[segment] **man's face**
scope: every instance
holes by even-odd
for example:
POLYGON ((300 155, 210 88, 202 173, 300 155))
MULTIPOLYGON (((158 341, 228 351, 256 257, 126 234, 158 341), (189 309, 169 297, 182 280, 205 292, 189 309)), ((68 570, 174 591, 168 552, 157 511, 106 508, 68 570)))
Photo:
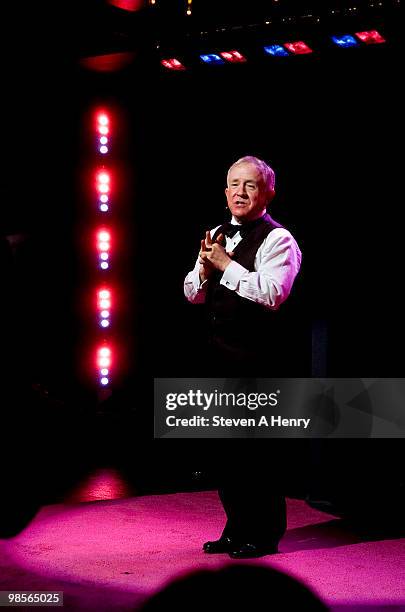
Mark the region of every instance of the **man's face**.
POLYGON ((229 174, 228 186, 225 190, 228 206, 233 216, 240 222, 251 221, 261 216, 265 210, 267 202, 265 185, 263 185, 260 171, 252 163, 242 163, 232 168, 229 174))

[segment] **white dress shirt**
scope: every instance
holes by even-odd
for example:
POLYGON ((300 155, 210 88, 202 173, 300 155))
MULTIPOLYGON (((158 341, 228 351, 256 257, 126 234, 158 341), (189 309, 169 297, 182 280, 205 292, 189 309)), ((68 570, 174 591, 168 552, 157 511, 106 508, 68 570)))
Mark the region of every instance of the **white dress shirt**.
MULTIPOLYGON (((267 236, 257 251, 254 262, 254 269, 252 273, 235 261, 231 261, 222 275, 220 283, 242 297, 262 305, 272 310, 276 310, 289 295, 295 278, 300 268, 302 256, 301 252, 295 240, 289 231, 284 228, 275 228, 267 236)), ((198 257, 193 270, 188 273, 184 282, 184 292, 187 299, 193 303, 204 303, 208 282, 201 285, 199 274, 200 263, 198 257)), ((226 236, 226 252, 233 251, 242 239, 239 231, 231 238, 226 236)), ((212 237, 220 225, 210 231, 212 237)), ((230 223, 239 225, 233 217, 230 223)))

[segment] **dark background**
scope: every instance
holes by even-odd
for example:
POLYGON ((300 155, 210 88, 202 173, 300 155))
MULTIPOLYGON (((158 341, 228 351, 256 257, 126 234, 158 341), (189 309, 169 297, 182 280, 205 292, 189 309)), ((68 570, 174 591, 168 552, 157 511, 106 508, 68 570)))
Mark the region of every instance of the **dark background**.
MULTIPOLYGON (((183 22, 173 17, 172 30, 163 21, 133 21, 119 44, 101 36, 108 22, 93 11, 97 3, 90 3, 85 14, 74 4, 51 14, 45 4, 22 17, 10 9, 10 31, 19 32, 13 43, 4 43, 7 62, 2 100, 4 168, 2 236, 21 236, 12 256, 6 253, 5 351, 8 356, 4 379, 5 396, 16 397, 25 386, 31 402, 32 385, 43 384, 58 403, 66 448, 76 436, 84 458, 89 461, 94 449, 109 461, 120 461, 147 481, 148 465, 170 452, 178 468, 161 467, 161 482, 210 463, 202 441, 179 441, 169 449, 153 439, 152 377, 197 376, 202 317, 201 308, 188 304, 183 296, 183 276, 193 267, 203 232, 226 219, 224 188, 228 166, 244 154, 264 158, 277 172, 277 196, 269 212, 294 234, 304 255, 299 287, 302 308, 295 309, 289 340, 303 367, 292 375, 325 375, 331 377, 401 377, 403 336, 401 291, 402 232, 400 199, 402 174, 399 164, 398 145, 401 115, 399 46, 394 18, 380 21, 387 44, 337 50, 325 42, 330 26, 305 29, 306 39, 321 47, 312 56, 271 58, 261 54, 258 38, 241 34, 239 45, 235 31, 203 41, 195 39, 198 23, 187 40, 174 34, 184 33, 183 22), (111 280, 117 291, 117 319, 112 338, 125 359, 117 371, 110 398, 102 403, 91 375, 90 349, 97 332, 85 288, 95 282, 90 238, 94 220, 91 197, 91 172, 97 161, 91 140, 90 111, 99 104, 111 106, 117 131, 111 163, 117 176, 116 211, 111 220, 117 236, 117 267, 111 280), (135 52, 134 62, 116 72, 97 72, 84 68, 81 57, 114 51, 135 52), (231 43, 252 59, 245 65, 203 66, 196 60, 197 51, 226 49, 231 43), (189 70, 168 74, 158 63, 165 50, 184 58, 189 70), (324 359, 314 360, 312 343, 324 345, 324 359), (140 34, 134 43, 131 30, 140 34)), ((378 454, 376 445, 400 442, 363 440, 370 480, 378 454)), ((296 39, 300 29, 274 30, 273 39, 296 39)), ((248 22, 253 15, 232 15, 231 23, 248 22)), ((348 457, 360 447, 345 441, 348 457)), ((46 428, 52 421, 46 411, 41 417, 46 428)), ((230 14, 223 8, 220 23, 230 14)), ((380 23, 366 18, 367 26, 380 23)))

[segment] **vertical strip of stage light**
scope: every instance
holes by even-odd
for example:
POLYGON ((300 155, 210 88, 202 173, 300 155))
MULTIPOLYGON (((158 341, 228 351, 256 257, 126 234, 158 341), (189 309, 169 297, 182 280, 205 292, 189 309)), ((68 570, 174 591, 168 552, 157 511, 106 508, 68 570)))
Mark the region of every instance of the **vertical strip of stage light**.
POLYGON ((97 273, 96 278, 100 279, 96 291, 95 301, 97 312, 98 338, 95 359, 97 383, 99 389, 108 389, 111 384, 112 350, 109 333, 111 324, 113 320, 111 317, 112 293, 109 281, 109 272, 111 267, 112 243, 111 227, 109 221, 112 202, 112 187, 111 174, 108 164, 108 156, 110 151, 111 123, 109 114, 104 111, 96 111, 96 146, 99 159, 99 163, 96 171, 95 192, 97 204, 97 220, 96 239, 97 273))

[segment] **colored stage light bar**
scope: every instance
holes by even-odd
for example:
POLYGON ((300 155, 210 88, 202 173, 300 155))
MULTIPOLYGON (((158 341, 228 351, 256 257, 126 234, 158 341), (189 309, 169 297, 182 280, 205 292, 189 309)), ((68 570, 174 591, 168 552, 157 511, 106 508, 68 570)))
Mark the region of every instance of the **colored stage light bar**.
POLYGON ((97 127, 98 137, 97 144, 98 150, 103 156, 109 152, 109 140, 108 136, 110 129, 109 130, 110 120, 109 116, 105 111, 100 111, 96 113, 96 121, 97 127))
POLYGON ((105 328, 110 327, 111 292, 108 288, 98 289, 97 296, 97 303, 99 322, 100 327, 105 328))
POLYGON ((264 47, 265 52, 270 55, 275 56, 289 56, 290 54, 283 46, 276 44, 273 45, 267 46, 264 47))
POLYGON ((206 63, 209 64, 223 64, 226 62, 217 54, 202 54, 204 55, 200 55, 201 60, 206 63))
POLYGON ((285 42, 284 47, 293 54, 296 55, 300 55, 313 53, 313 50, 303 41, 297 41, 295 42, 286 43, 285 42))
POLYGON ((111 174, 106 170, 102 169, 97 172, 96 181, 96 189, 98 193, 98 205, 99 211, 104 213, 109 211, 109 193, 111 189, 111 174))
MULTIPOLYGON (((354 35, 350 34, 332 35, 329 37, 335 45, 344 48, 359 46, 359 40, 366 44, 377 44, 386 42, 386 39, 376 30, 358 32, 354 35)), ((301 41, 288 42, 280 44, 276 43, 262 47, 267 55, 285 57, 292 55, 304 55, 314 53, 314 49, 310 47, 307 43, 301 40, 301 41)), ((207 64, 242 63, 247 62, 247 58, 236 50, 218 52, 216 53, 207 53, 199 55, 201 61, 207 64)), ((185 67, 177 60, 173 58, 169 60, 162 60, 161 64, 170 69, 177 70, 185 70, 185 67)))
MULTIPOLYGON (((111 366, 113 362, 113 348, 109 340, 110 329, 114 323, 114 310, 115 306, 114 293, 111 287, 105 284, 109 281, 109 272, 112 249, 115 245, 113 232, 107 223, 99 223, 93 228, 94 234, 94 241, 92 249, 97 255, 97 270, 96 275, 102 276, 96 289, 90 289, 94 296, 93 308, 98 336, 98 345, 93 346, 93 372, 95 368, 95 381, 100 390, 100 399, 105 399, 109 394, 112 381, 111 376, 111 366)), ((102 215, 106 217, 114 202, 115 175, 108 163, 104 163, 104 159, 98 163, 93 170, 92 193, 96 203, 95 222, 102 215)), ((112 114, 105 109, 100 107, 93 110, 93 128, 95 152, 104 156, 111 148, 111 135, 113 131, 112 114)))
POLYGON ((234 50, 230 51, 220 52, 220 56, 228 62, 233 63, 242 63, 247 61, 245 57, 238 51, 237 50, 234 50))
POLYGON ((184 65, 178 60, 176 58, 172 58, 170 59, 165 59, 161 60, 161 64, 166 68, 172 70, 184 70, 186 69, 184 65))
POLYGON ((111 248, 111 233, 107 230, 104 229, 97 232, 97 247, 99 263, 99 268, 106 271, 109 267, 109 252, 111 248))
POLYGON ((110 371, 112 360, 112 352, 109 346, 104 345, 97 349, 97 359, 96 357, 99 379, 99 381, 102 386, 108 385, 110 381, 109 378, 110 371))
POLYGON ((371 30, 369 31, 358 32, 354 34, 363 42, 367 44, 376 44, 385 43, 386 39, 376 30, 371 30))
POLYGON ((345 48, 357 46, 359 45, 358 39, 357 41, 353 36, 349 34, 345 34, 345 35, 336 36, 332 36, 331 38, 334 43, 338 46, 344 48, 345 48))

